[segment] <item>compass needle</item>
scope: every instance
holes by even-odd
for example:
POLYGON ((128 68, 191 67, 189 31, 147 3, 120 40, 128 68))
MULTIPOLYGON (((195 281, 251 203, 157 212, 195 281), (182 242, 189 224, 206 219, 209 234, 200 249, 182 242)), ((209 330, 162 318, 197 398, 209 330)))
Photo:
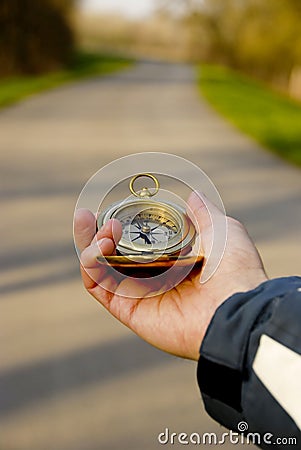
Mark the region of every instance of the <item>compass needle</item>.
POLYGON ((161 226, 161 224, 158 225, 151 229, 151 233, 152 232, 161 226))

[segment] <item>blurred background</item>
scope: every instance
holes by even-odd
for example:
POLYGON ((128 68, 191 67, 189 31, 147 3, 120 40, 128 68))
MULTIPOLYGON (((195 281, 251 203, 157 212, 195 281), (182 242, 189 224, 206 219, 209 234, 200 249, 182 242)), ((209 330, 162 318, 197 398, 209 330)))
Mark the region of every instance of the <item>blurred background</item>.
MULTIPOLYGON (((0 450, 136 450, 161 448, 156 437, 166 428, 175 433, 210 432, 223 433, 221 427, 208 418, 203 409, 196 382, 196 364, 166 355, 144 343, 115 321, 85 293, 80 280, 77 257, 73 247, 72 220, 77 197, 87 180, 100 168, 115 159, 132 153, 149 151, 173 153, 188 159, 205 171, 219 189, 227 211, 245 224, 259 249, 270 277, 298 274, 300 269, 301 219, 301 34, 300 30, 301 8, 299 0, 130 0, 0 0, 0 184, 1 219, 0 286, 0 450)), ((180 444, 166 444, 172 448, 181 448, 180 444)), ((229 443, 222 448, 235 448, 229 443)))

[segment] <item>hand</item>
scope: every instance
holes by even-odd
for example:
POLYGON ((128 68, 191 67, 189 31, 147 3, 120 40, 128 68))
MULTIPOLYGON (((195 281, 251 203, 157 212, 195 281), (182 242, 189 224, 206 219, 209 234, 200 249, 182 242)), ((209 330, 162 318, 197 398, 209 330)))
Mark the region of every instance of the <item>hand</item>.
MULTIPOLYGON (((95 259, 101 254, 108 256, 114 254, 116 245, 122 234, 121 224, 116 221, 109 221, 95 234, 96 224, 94 215, 90 211, 81 209, 76 212, 74 227, 76 244, 81 253, 81 271, 84 284, 89 293, 120 321, 142 338, 159 349, 181 357, 198 360, 200 347, 208 326, 216 310, 228 297, 237 292, 247 291, 254 288, 267 279, 259 254, 243 226, 238 221, 227 217, 228 231, 228 239, 223 259, 213 276, 204 284, 200 284, 200 270, 194 270, 176 287, 162 294, 149 297, 149 287, 140 280, 131 278, 119 281, 107 272, 106 266, 100 266, 95 259), (97 283, 101 280, 101 286, 97 283)), ((211 221, 206 206, 199 196, 193 192, 189 198, 188 203, 197 221, 201 234, 202 243, 206 261, 211 245, 212 232, 211 221)), ((210 210, 215 209, 215 216, 222 214, 210 203, 210 210)))

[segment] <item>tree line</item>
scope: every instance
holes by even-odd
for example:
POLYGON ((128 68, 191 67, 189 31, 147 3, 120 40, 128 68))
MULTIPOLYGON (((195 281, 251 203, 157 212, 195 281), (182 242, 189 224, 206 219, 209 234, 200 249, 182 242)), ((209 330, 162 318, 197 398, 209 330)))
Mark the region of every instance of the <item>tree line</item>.
POLYGON ((36 74, 58 69, 67 63, 72 56, 74 45, 74 36, 68 18, 70 10, 74 2, 73 0, 0 0, 0 76, 7 76, 25 74, 36 74))
MULTIPOLYGON (((151 36, 151 26, 146 37, 139 25, 127 24, 127 31, 121 30, 118 35, 125 48, 129 39, 136 41, 140 46, 143 39, 149 43, 153 40, 158 53, 164 45, 168 47, 165 40, 170 38, 170 47, 179 47, 186 60, 197 62, 201 61, 226 65, 286 89, 294 84, 301 90, 301 0, 156 0, 160 11, 172 19, 179 32, 175 36, 169 20, 159 22, 163 43, 159 45, 157 31, 151 36)), ((0 76, 6 76, 22 74, 35 74, 58 69, 69 62, 73 54, 75 42, 74 32, 69 22, 70 15, 78 0, 0 0, 0 76)), ((101 32, 104 25, 98 24, 96 28, 99 35, 99 43, 105 39, 101 32)), ((115 39, 111 38, 112 48, 115 39)))
POLYGON ((159 6, 163 9, 173 13, 176 5, 181 15, 181 22, 189 32, 188 56, 192 60, 219 63, 241 70, 251 75, 284 87, 288 86, 293 75, 300 70, 301 62, 301 0, 162 0, 158 0, 159 6))

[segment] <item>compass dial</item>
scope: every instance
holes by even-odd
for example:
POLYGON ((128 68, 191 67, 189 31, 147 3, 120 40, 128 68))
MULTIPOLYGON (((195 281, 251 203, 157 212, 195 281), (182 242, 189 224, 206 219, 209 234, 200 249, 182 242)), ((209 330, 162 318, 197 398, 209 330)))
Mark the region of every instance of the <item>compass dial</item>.
POLYGON ((163 249, 168 246, 168 242, 176 237, 180 231, 179 226, 175 220, 165 213, 164 213, 153 208, 148 208, 138 213, 133 217, 132 215, 127 213, 118 217, 122 224, 123 228, 123 239, 135 245, 141 245, 145 246, 153 251, 163 249))
POLYGON ((159 202, 155 202, 148 199, 139 200, 135 200, 121 204, 115 204, 103 214, 99 216, 98 222, 100 226, 108 220, 112 218, 118 219, 121 222, 123 231, 122 237, 117 246, 117 249, 120 254, 175 254, 192 241, 195 233, 184 211, 174 208, 171 204, 159 202))
POLYGON ((123 233, 119 246, 119 250, 125 249, 125 253, 137 252, 142 253, 160 253, 164 252, 169 248, 179 243, 182 239, 183 229, 183 221, 180 215, 171 207, 167 209, 165 205, 161 205, 157 203, 145 201, 142 203, 135 201, 115 210, 111 217, 117 219, 122 223, 123 233))

